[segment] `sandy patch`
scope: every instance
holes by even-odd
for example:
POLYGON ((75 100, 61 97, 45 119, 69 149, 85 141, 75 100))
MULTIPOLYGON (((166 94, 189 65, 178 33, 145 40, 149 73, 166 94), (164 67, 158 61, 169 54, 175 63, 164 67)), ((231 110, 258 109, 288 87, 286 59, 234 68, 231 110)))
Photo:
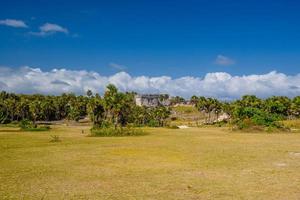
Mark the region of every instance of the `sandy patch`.
POLYGON ((179 129, 182 129, 191 128, 185 125, 178 126, 179 129))
POLYGON ((300 159, 300 152, 289 152, 289 155, 295 157, 299 157, 300 159))
POLYGON ((288 165, 285 163, 280 162, 279 163, 275 163, 273 164, 277 167, 286 167, 288 165))

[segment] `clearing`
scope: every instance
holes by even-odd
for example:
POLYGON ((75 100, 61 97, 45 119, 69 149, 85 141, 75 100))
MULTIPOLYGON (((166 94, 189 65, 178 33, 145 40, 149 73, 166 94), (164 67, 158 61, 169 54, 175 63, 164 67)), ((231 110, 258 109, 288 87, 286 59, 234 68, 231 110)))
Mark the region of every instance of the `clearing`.
POLYGON ((180 129, 148 128, 149 135, 134 137, 112 137, 104 138, 87 137, 89 126, 53 126, 50 132, 20 132, 13 128, 4 127, 0 128, 0 199, 7 199, 256 199, 300 199, 300 133, 276 133, 272 134, 262 133, 246 133, 230 132, 223 128, 198 128, 180 129), (62 142, 50 142, 50 135, 58 135, 62 142))

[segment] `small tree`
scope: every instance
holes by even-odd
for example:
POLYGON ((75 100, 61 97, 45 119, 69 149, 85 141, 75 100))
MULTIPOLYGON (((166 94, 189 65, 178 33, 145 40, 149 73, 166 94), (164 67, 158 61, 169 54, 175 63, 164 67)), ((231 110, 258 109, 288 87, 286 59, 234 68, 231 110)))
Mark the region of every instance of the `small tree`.
POLYGON ((41 111, 41 102, 39 100, 36 100, 32 101, 29 105, 29 109, 33 122, 33 124, 35 124, 37 119, 38 119, 39 115, 41 111))
POLYGON ((155 118, 157 121, 159 125, 160 126, 164 126, 165 124, 165 120, 169 117, 171 113, 169 109, 163 106, 160 106, 154 109, 154 114, 155 118))
POLYGON ((94 126, 101 126, 104 120, 104 116, 105 112, 104 105, 103 101, 100 96, 96 95, 96 96, 91 98, 88 103, 87 107, 88 113, 90 117, 91 121, 92 121, 94 126))
POLYGON ((124 105, 125 106, 126 99, 126 95, 122 93, 118 92, 118 90, 114 85, 110 84, 107 87, 107 89, 104 95, 104 103, 106 111, 110 116, 111 114, 111 120, 113 123, 115 128, 115 130, 120 123, 121 112, 124 105))
POLYGON ((209 116, 206 119, 206 123, 211 123, 211 114, 215 109, 217 104, 217 100, 212 98, 199 97, 198 100, 197 104, 196 105, 197 109, 201 112, 203 112, 207 115, 209 116))

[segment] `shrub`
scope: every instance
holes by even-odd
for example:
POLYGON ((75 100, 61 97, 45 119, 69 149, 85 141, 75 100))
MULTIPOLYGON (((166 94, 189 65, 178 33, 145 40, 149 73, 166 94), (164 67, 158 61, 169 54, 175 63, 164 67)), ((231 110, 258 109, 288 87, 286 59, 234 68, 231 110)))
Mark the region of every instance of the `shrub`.
POLYGON ((300 120, 298 119, 294 120, 286 120, 281 122, 287 127, 294 129, 300 129, 300 120))
POLYGON ((146 124, 150 127, 159 127, 160 125, 158 121, 156 120, 151 120, 146 124))
POLYGON ((286 131, 290 131, 290 129, 283 126, 284 125, 276 121, 274 121, 269 123, 265 122, 265 119, 253 119, 247 118, 242 120, 241 120, 236 123, 235 129, 253 132, 267 131, 267 132, 286 131))
POLYGON ((254 124, 265 126, 272 127, 278 127, 280 126, 279 123, 276 122, 281 119, 280 118, 280 117, 274 114, 272 114, 261 111, 259 114, 255 114, 251 119, 252 120, 254 124))
POLYGON ((39 126, 38 126, 31 121, 26 119, 22 120, 21 120, 19 124, 19 128, 20 126, 21 130, 26 131, 48 131, 50 128, 51 127, 47 125, 39 126))
POLYGON ((282 130, 283 129, 283 125, 281 123, 277 122, 282 119, 280 115, 276 114, 269 113, 257 108, 251 107, 240 107, 235 110, 234 115, 235 119, 233 123, 236 125, 236 128, 246 130, 258 131, 267 130, 274 130, 278 129, 282 130))
POLYGON ((50 142, 61 142, 61 140, 59 136, 57 135, 51 135, 52 140, 51 138, 50 142))
POLYGON ((90 136, 95 137, 114 137, 131 136, 136 136, 145 135, 145 133, 143 130, 135 128, 127 127, 116 127, 118 128, 110 127, 104 127, 100 128, 96 127, 94 127, 91 129, 91 133, 90 136))
POLYGON ((34 128, 37 126, 33 125, 33 124, 30 120, 24 119, 19 122, 19 126, 22 130, 30 128, 34 128))
POLYGON ((264 127, 259 125, 257 125, 254 123, 253 122, 250 118, 246 118, 246 119, 241 120, 236 123, 236 127, 233 128, 235 129, 247 131, 263 131, 264 129, 264 127))

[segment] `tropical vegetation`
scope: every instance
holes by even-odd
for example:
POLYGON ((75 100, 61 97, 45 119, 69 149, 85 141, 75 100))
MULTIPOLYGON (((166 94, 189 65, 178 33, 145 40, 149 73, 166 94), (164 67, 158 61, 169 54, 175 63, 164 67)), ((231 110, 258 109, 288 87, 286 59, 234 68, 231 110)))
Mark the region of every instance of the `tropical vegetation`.
POLYGON ((167 107, 162 105, 157 107, 141 107, 136 105, 134 100, 135 92, 128 93, 119 92, 117 88, 113 85, 108 85, 104 95, 94 94, 89 90, 85 96, 81 95, 77 96, 74 94, 63 94, 59 96, 45 95, 36 94, 30 95, 18 94, 3 92, 0 93, 0 124, 4 124, 16 121, 20 121, 20 127, 23 129, 32 129, 37 128, 36 123, 42 121, 52 121, 65 119, 78 121, 88 116, 93 124, 92 135, 111 135, 114 131, 116 135, 136 135, 140 132, 129 127, 151 126, 156 127, 166 125, 166 120, 170 115, 170 109, 167 107), (129 129, 133 129, 130 133, 129 129))
MULTIPOLYGON (((130 135, 129 129, 133 129, 144 126, 157 127, 169 126, 169 121, 172 111, 172 107, 181 104, 186 104, 187 102, 184 98, 177 96, 170 99, 170 106, 162 105, 155 107, 137 106, 135 103, 135 92, 120 92, 114 85, 109 84, 103 96, 88 90, 86 95, 64 94, 58 96, 35 94, 30 95, 10 93, 3 91, 0 94, 0 124, 5 124, 13 122, 19 122, 22 129, 34 129, 41 128, 41 126, 37 126, 37 122, 45 121, 68 120, 78 121, 88 117, 93 124, 92 135, 112 135, 114 131, 116 135, 130 135)), ((265 99, 261 99, 253 95, 245 95, 240 99, 232 101, 221 101, 215 98, 199 96, 192 96, 188 103, 193 105, 197 110, 205 115, 204 124, 214 124, 220 122, 219 116, 224 114, 228 117, 221 119, 226 122, 239 129, 246 129, 251 127, 272 129, 273 128, 283 128, 283 125, 278 122, 287 119, 294 119, 300 117, 300 96, 290 98, 283 96, 275 96, 265 99)), ((160 95, 164 100, 170 97, 167 95, 160 95)), ((138 131, 134 130, 131 134, 136 135, 138 131)))

